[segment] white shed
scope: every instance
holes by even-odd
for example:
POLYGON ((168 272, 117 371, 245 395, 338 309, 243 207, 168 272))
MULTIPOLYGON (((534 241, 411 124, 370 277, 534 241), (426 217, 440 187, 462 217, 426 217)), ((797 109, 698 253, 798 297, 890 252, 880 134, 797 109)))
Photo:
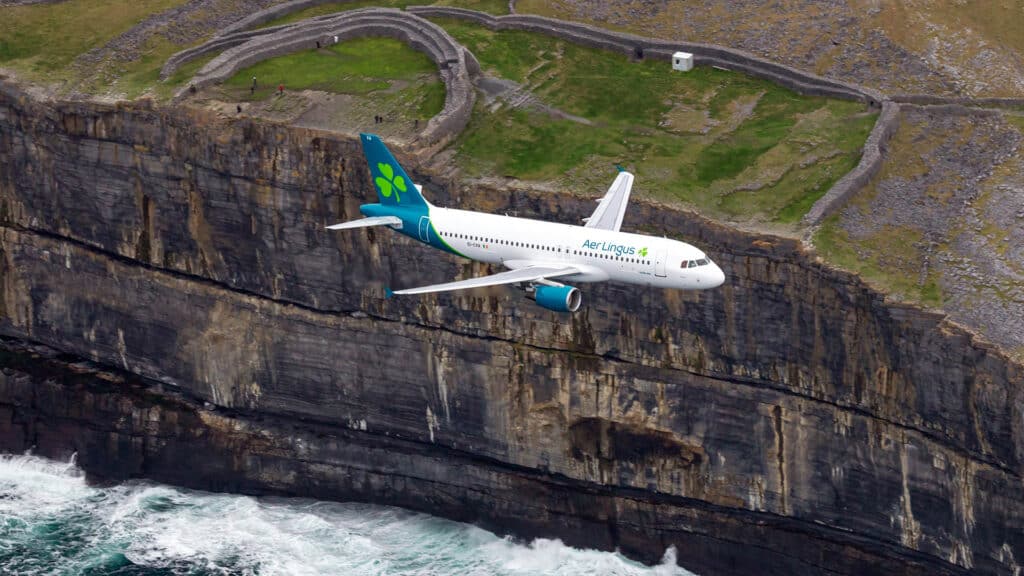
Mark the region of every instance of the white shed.
POLYGON ((679 51, 674 53, 672 57, 672 67, 674 70, 685 71, 690 71, 693 67, 693 54, 679 51))

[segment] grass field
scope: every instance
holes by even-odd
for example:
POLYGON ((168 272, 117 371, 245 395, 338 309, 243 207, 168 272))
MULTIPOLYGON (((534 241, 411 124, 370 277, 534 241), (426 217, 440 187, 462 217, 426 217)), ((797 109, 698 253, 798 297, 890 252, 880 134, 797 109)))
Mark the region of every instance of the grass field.
POLYGON ((458 162, 472 174, 497 173, 522 179, 553 180, 578 191, 599 192, 611 181, 617 164, 629 167, 638 175, 636 190, 645 195, 690 205, 709 215, 731 219, 795 223, 836 180, 858 163, 862 145, 877 116, 859 103, 802 96, 771 83, 735 73, 702 67, 686 74, 671 72, 667 61, 630 62, 626 57, 526 32, 494 32, 462 21, 438 21, 476 54, 482 66, 492 74, 526 85, 547 104, 590 121, 590 125, 556 118, 540 111, 502 107, 491 112, 480 108, 459 143, 458 162))
POLYGON ((334 45, 318 50, 309 50, 270 59, 241 70, 225 82, 224 88, 232 98, 242 101, 261 101, 272 96, 278 85, 284 85, 288 91, 310 89, 333 93, 366 96, 372 94, 378 108, 387 109, 389 102, 400 102, 408 108, 403 114, 405 118, 426 120, 438 113, 444 107, 445 87, 437 74, 436 64, 425 55, 398 40, 387 38, 362 38, 334 45), (250 91, 251 79, 256 76, 258 87, 254 93, 250 91))
MULTIPOLYGON (((185 0, 66 0, 61 2, 2 8, 0 12, 0 66, 13 70, 26 80, 46 83, 61 82, 78 92, 93 93, 115 92, 131 98, 150 91, 158 96, 169 96, 182 81, 164 84, 159 81, 159 71, 168 57, 189 46, 176 44, 159 35, 152 36, 142 45, 140 57, 132 60, 113 59, 75 69, 70 66, 76 58, 93 49, 101 47, 149 17, 169 9, 186 4, 185 0)), ((292 22, 315 15, 370 6, 403 7, 408 5, 432 3, 404 0, 359 0, 327 4, 286 16, 273 23, 292 22)), ((496 13, 507 13, 507 2, 503 0, 438 0, 433 4, 458 6, 496 13)), ((224 10, 226 5, 216 4, 211 10, 224 10)), ((204 12, 200 9, 193 18, 202 19, 204 12)))
MULTIPOLYGON (((606 188, 618 163, 638 173, 637 193, 694 207, 711 216, 740 221, 794 223, 843 174, 854 166, 875 118, 858 103, 801 96, 773 84, 731 72, 702 68, 683 74, 671 72, 666 62, 631 62, 623 56, 525 32, 494 32, 463 21, 438 21, 474 53, 488 73, 520 83, 546 105, 586 120, 586 124, 529 107, 479 106, 467 131, 457 140, 457 161, 471 175, 499 174, 530 180, 554 181, 578 192, 597 193, 606 188)), ((426 120, 442 108, 445 95, 434 64, 424 55, 393 39, 366 39, 270 59, 242 71, 222 86, 225 95, 236 100, 265 101, 279 83, 291 90, 313 89, 368 98, 401 111, 403 117, 426 120), (255 95, 248 91, 252 75, 260 80, 255 95)), ((45 78, 67 77, 66 69, 78 54, 103 44, 151 14, 179 4, 183 0, 72 0, 59 4, 9 8, 0 22, 0 62, 45 78), (58 42, 49 41, 48 30, 71 30, 58 42)), ((150 38, 135 61, 108 64, 110 73, 95 75, 75 88, 96 92, 109 89, 132 97, 147 91, 166 97, 205 63, 204 59, 187 64, 166 83, 158 82, 159 69, 167 57, 182 48, 159 36, 150 38)), ((403 7, 414 2, 402 0, 355 1, 323 5, 285 17, 279 23, 333 11, 375 5, 403 7)), ((439 3, 505 13, 505 0, 443 0, 439 3)))
POLYGON ((111 40, 152 14, 183 4, 185 0, 68 0, 64 2, 2 8, 0 19, 0 66, 11 67, 35 80, 49 81, 61 78, 64 70, 76 57, 111 40))

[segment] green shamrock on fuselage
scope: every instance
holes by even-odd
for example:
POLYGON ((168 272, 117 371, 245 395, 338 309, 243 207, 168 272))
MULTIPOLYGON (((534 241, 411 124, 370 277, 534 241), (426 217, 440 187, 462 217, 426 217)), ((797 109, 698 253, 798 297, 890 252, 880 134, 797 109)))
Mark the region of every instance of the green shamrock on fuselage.
POLYGON ((642 257, 646 257, 648 252, 647 248, 645 247, 644 247, 638 251, 638 254, 642 257))
POLYGON ((382 195, 386 198, 391 196, 394 186, 394 190, 396 203, 400 203, 400 196, 398 192, 406 192, 407 186, 402 176, 395 176, 393 166, 383 163, 378 163, 377 167, 382 176, 379 176, 374 180, 382 195))

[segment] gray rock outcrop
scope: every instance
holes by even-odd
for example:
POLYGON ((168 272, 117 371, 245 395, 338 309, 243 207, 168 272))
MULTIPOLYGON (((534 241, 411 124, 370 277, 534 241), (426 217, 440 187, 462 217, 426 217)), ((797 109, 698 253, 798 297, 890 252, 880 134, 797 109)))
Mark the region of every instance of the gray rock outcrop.
MULTIPOLYGON (((412 244, 387 230, 332 234, 323 225, 356 217, 358 205, 373 198, 358 143, 329 133, 139 104, 42 103, 6 90, 0 92, 0 334, 5 336, 0 383, 0 448, 61 456, 74 449, 89 472, 107 477, 146 476, 197 487, 394 503, 529 536, 560 536, 570 544, 613 548, 653 562, 673 543, 681 564, 705 576, 743 571, 770 574, 1012 574, 1023 554, 1024 368, 938 314, 892 304, 851 275, 816 262, 795 240, 743 234, 676 210, 641 202, 632 205, 624 226, 687 239, 705 248, 727 272, 727 285, 705 294, 613 285, 587 285, 585 309, 571 317, 538 309, 511 288, 385 300, 383 285, 410 286, 481 274, 485 269, 412 244)), ((460 207, 577 222, 594 204, 574 196, 435 183, 418 176, 437 205, 458 195, 460 207)))

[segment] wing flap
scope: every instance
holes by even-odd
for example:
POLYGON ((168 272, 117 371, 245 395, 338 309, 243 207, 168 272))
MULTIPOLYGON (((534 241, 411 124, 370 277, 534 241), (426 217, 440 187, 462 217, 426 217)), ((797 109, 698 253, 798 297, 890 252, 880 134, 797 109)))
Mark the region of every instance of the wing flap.
POLYGON ((615 231, 619 230, 627 207, 635 175, 622 170, 613 182, 592 215, 586 219, 585 227, 615 231))
POLYGON ((392 294, 401 295, 407 295, 440 292, 526 282, 535 281, 574 274, 580 271, 573 267, 563 267, 529 266, 524 268, 503 272, 487 276, 452 282, 396 291, 392 294))
POLYGON ((333 230, 337 230, 350 229, 383 225, 396 225, 401 226, 402 222, 400 218, 393 216, 379 216, 375 217, 369 217, 357 220, 327 226, 326 229, 333 230))

